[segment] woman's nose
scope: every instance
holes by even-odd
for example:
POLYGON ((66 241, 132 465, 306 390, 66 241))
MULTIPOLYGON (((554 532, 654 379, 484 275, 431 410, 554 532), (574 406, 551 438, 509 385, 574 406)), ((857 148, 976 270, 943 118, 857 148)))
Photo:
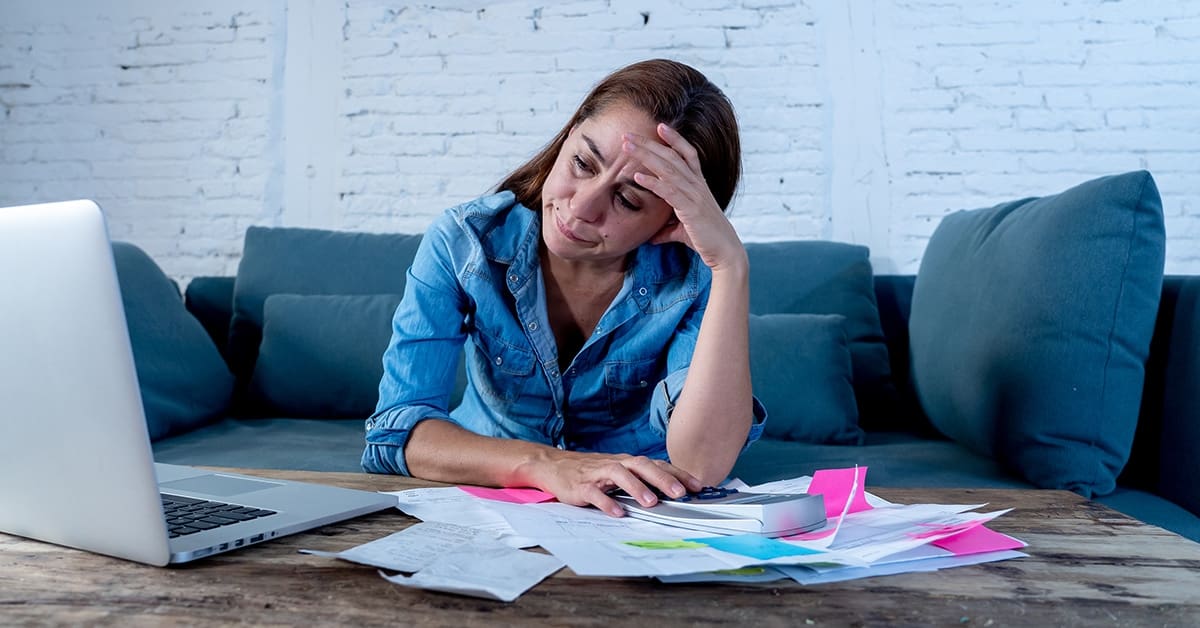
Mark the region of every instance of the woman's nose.
POLYGON ((582 221, 590 223, 599 219, 603 214, 605 206, 603 200, 602 191, 597 188, 588 186, 582 186, 577 189, 570 199, 569 206, 572 216, 582 221))

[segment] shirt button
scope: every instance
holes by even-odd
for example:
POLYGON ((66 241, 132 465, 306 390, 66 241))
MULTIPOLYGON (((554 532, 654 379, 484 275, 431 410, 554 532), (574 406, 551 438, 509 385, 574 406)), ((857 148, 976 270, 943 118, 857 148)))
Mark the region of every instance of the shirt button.
POLYGON ((503 358, 500 356, 496 356, 495 359, 495 363, 498 367, 499 366, 503 364, 503 358))
POLYGON ((639 381, 639 387, 640 387, 644 388, 648 386, 648 382, 646 380, 643 380, 639 381))
POLYGON ((638 289, 638 294, 642 296, 646 296, 648 292, 646 288, 644 287, 638 289))
POLYGON ((577 374, 577 369, 575 368, 571 368, 569 372, 569 374, 573 376, 577 374))
POLYGON ((536 321, 530 321, 527 326, 530 331, 535 331, 538 329, 538 325, 536 321))
POLYGON ((518 279, 517 275, 513 274, 510 274, 508 278, 510 283, 516 283, 518 279))

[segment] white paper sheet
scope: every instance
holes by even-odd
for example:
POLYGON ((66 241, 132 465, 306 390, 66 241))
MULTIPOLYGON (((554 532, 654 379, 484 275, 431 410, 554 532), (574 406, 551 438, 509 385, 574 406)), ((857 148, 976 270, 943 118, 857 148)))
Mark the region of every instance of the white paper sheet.
POLYGON ((379 574, 388 581, 398 585, 510 602, 561 568, 564 564, 554 556, 516 549, 493 540, 477 539, 446 552, 425 568, 410 576, 379 574))
POLYGON ((491 502, 487 506, 503 517, 518 535, 535 539, 540 544, 549 539, 626 540, 666 540, 693 537, 714 536, 709 533, 678 528, 628 517, 613 517, 593 508, 584 508, 560 503, 518 504, 491 502))
POLYGON ((387 536, 340 552, 331 552, 301 549, 301 553, 340 559, 361 564, 395 571, 416 572, 433 563, 440 555, 481 536, 490 535, 486 531, 440 522, 423 522, 387 536))
MULTIPOLYGON (((707 547, 647 549, 630 542, 661 541, 680 541, 685 538, 700 539, 719 535, 683 529, 627 517, 615 518, 596 510, 555 503, 528 505, 493 503, 491 507, 504 516, 520 535, 535 538, 542 547, 561 559, 578 575, 597 576, 657 576, 734 569, 764 562, 753 557, 726 552, 707 547)), ((788 557, 788 565, 841 560, 835 553, 788 557)), ((849 558, 854 563, 861 563, 857 559, 849 558)))
POLYGON ((501 515, 489 507, 490 502, 476 498, 455 487, 413 489, 389 493, 398 497, 397 508, 409 515, 427 522, 446 522, 494 533, 495 537, 511 547, 518 548, 534 547, 538 544, 536 540, 518 535, 501 515))
POLYGON ((960 506, 924 505, 896 506, 855 513, 846 517, 846 522, 830 550, 859 559, 869 564, 878 562, 892 555, 957 534, 951 527, 974 523, 982 524, 1010 511, 1006 510, 989 513, 953 512, 960 506))

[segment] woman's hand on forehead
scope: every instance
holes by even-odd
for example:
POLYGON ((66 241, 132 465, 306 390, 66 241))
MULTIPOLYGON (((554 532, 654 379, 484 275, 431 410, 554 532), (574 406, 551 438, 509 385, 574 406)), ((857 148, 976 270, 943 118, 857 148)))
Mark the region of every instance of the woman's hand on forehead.
POLYGON ((642 166, 634 175, 635 182, 661 198, 671 206, 677 220, 669 222, 651 241, 655 243, 680 242, 695 250, 710 268, 717 269, 727 263, 744 259, 744 248, 733 227, 717 203, 705 180, 697 152, 693 146, 674 129, 660 122, 657 127, 658 138, 649 138, 633 133, 624 133, 622 150, 633 157, 642 166))

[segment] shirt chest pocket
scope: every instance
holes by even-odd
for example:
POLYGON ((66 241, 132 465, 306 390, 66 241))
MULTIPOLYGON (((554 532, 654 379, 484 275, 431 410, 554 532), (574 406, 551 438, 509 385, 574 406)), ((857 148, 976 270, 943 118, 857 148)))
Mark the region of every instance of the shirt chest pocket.
POLYGON ((473 351, 473 382, 481 394, 492 401, 510 404, 519 398, 534 369, 535 357, 531 349, 514 345, 481 329, 472 335, 473 351))
POLYGON ((624 424, 644 416, 648 413, 650 400, 653 393, 655 383, 660 379, 657 359, 653 358, 639 361, 631 361, 611 362, 605 365, 605 386, 608 396, 609 409, 613 423, 624 424))

